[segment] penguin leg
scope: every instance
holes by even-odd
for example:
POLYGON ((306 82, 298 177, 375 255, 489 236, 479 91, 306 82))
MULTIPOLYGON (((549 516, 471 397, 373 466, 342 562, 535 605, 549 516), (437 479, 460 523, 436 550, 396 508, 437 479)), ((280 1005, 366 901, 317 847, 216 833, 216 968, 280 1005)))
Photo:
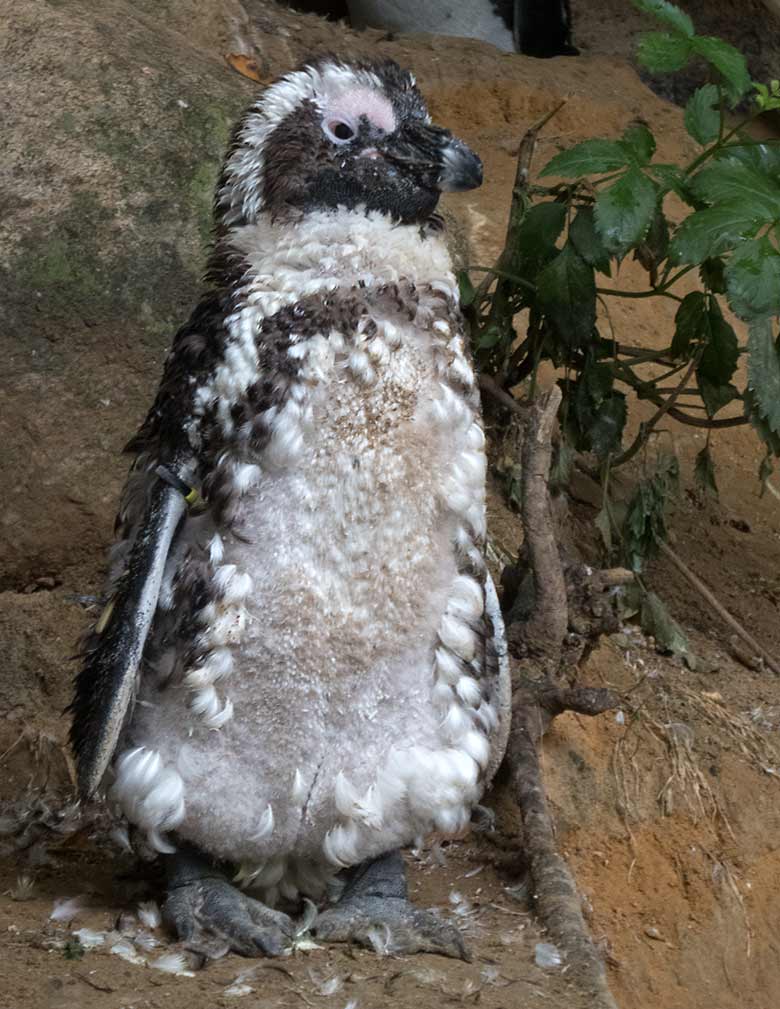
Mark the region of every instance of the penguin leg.
POLYGON ((415 908, 408 899, 404 862, 399 851, 393 851, 375 860, 363 863, 350 870, 346 886, 338 903, 319 914, 312 929, 317 939, 333 942, 354 942, 369 947, 383 947, 390 954, 407 954, 429 952, 466 960, 470 959, 464 940, 458 928, 429 912, 415 908))
POLYGON ((234 887, 222 871, 192 846, 183 846, 167 860, 167 895, 162 910, 164 923, 190 948, 209 957, 219 948, 223 954, 226 948, 245 956, 279 956, 291 945, 294 928, 292 920, 284 913, 273 910, 234 887))

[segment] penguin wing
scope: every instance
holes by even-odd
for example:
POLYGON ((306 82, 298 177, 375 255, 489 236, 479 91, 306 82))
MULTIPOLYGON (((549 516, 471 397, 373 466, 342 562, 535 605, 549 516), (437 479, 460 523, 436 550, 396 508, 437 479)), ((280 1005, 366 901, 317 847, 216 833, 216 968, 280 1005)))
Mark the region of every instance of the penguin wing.
POLYGON ((79 791, 85 797, 91 796, 98 787, 115 751, 121 730, 134 701, 142 654, 157 607, 165 565, 175 536, 187 508, 186 485, 168 470, 159 470, 152 474, 143 510, 136 524, 124 571, 115 582, 112 596, 98 621, 88 642, 85 660, 77 677, 74 700, 70 708, 73 716, 70 738, 76 758, 79 791))

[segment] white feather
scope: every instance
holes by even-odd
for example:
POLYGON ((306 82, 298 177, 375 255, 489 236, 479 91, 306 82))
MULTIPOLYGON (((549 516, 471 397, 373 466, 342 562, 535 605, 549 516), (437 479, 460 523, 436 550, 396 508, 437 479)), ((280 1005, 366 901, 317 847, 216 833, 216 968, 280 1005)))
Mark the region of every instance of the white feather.
POLYGON ((263 813, 258 824, 257 830, 252 836, 252 840, 257 841, 263 840, 270 836, 273 831, 274 825, 274 814, 271 804, 269 803, 263 813))

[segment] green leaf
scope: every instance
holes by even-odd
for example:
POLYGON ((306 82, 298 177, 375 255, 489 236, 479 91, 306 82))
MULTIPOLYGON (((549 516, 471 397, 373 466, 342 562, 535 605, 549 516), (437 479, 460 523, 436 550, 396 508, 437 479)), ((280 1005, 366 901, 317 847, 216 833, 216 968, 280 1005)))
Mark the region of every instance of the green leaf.
POLYGON ((622 392, 613 392, 611 396, 603 400, 596 412, 595 419, 588 432, 591 448, 600 458, 604 458, 620 448, 627 415, 626 397, 622 392))
POLYGON ((705 444, 704 448, 698 453, 695 460, 694 477, 696 484, 703 490, 706 495, 717 499, 719 494, 715 477, 715 468, 708 444, 705 444))
POLYGON ((714 67, 722 77, 726 93, 733 107, 753 87, 745 58, 737 49, 721 39, 713 37, 695 36, 689 42, 694 53, 700 56, 714 67))
POLYGON ((637 50, 637 59, 646 69, 655 74, 675 72, 683 68, 689 61, 691 54, 691 44, 689 39, 680 36, 657 32, 649 32, 640 34, 637 50))
POLYGON ((763 316, 780 314, 780 255, 765 234, 752 241, 743 243, 733 252, 725 268, 725 273, 730 306, 737 315, 747 320, 763 316))
POLYGON ((63 957, 67 960, 80 960, 85 956, 86 949, 78 939, 70 939, 65 942, 63 949, 63 957))
POLYGON ((476 350, 486 350, 494 347, 501 341, 502 335, 500 327, 493 322, 483 330, 477 333, 474 340, 474 345, 476 350))
POLYGON ((762 214, 753 206, 743 203, 733 205, 710 207, 691 214, 682 223, 672 238, 669 249, 669 259, 676 264, 697 264, 734 248, 746 237, 752 237, 765 222, 762 214))
POLYGON ((718 138, 720 130, 720 112, 718 107, 720 100, 718 89, 714 84, 706 84, 696 90, 686 105, 684 120, 687 131, 699 144, 706 145, 718 138))
POLYGON ((739 355, 738 339, 732 327, 723 317, 717 301, 714 297, 707 297, 707 310, 702 317, 700 335, 705 345, 697 369, 697 377, 700 393, 709 417, 713 417, 717 412, 739 395, 738 391, 730 381, 736 369, 739 355))
POLYGON ((590 403, 597 407, 612 393, 614 381, 614 373, 611 364, 597 362, 593 358, 589 358, 581 370, 581 381, 583 388, 587 391, 590 403))
POLYGON ((649 169, 659 184, 659 195, 664 195, 668 192, 673 192, 685 202, 691 205, 692 199, 687 177, 684 172, 679 166, 672 164, 655 163, 649 166, 649 169))
POLYGON ((719 257, 703 260, 699 270, 700 278, 703 285, 713 293, 720 294, 726 293, 725 266, 724 260, 719 257))
POLYGON ((596 230, 592 206, 582 206, 578 210, 569 230, 569 239, 582 258, 599 272, 611 277, 610 257, 601 240, 596 230))
POLYGON ((755 98, 756 104, 762 111, 768 111, 780 108, 780 81, 774 80, 771 83, 771 93, 767 86, 757 82, 753 82, 753 86, 756 92, 755 98))
POLYGON ((707 311, 707 299, 702 291, 692 291, 682 299, 674 319, 674 334, 671 351, 673 358, 683 358, 688 359, 691 355, 691 346, 700 340, 707 311))
POLYGON ((655 473, 648 479, 640 481, 629 503, 623 525, 623 544, 627 563, 633 571, 641 572, 645 559, 657 551, 657 543, 666 539, 665 509, 667 498, 677 487, 679 472, 679 464, 674 456, 664 456, 659 459, 655 473))
MULTIPOLYGON (((767 454, 780 458, 780 434, 772 430, 768 421, 763 415, 755 395, 750 388, 746 388, 743 394, 744 409, 745 415, 758 435, 767 447, 767 454)), ((766 468, 762 462, 762 469, 766 468)))
POLYGON ((537 278, 537 293, 538 301, 548 319, 554 326, 563 342, 569 347, 585 347, 592 341, 596 316, 596 288, 593 268, 579 255, 572 243, 567 242, 560 254, 540 272, 537 278))
POLYGON ((691 181, 691 188, 696 196, 712 205, 726 205, 748 209, 767 223, 780 219, 780 186, 776 177, 771 177, 759 168, 746 164, 735 158, 726 157, 712 162, 709 167, 702 169, 691 181))
POLYGON ((702 334, 706 342, 698 367, 698 374, 715 386, 725 386, 731 379, 736 369, 739 356, 738 338, 732 326, 724 319, 717 301, 714 297, 709 297, 707 311, 704 317, 704 325, 702 334))
POLYGON ((562 425, 561 429, 562 435, 559 439, 550 470, 549 484, 550 488, 564 488, 568 486, 570 479, 576 453, 574 447, 565 435, 565 431, 562 425))
POLYGON ((607 553, 611 554, 613 549, 612 526, 608 510, 605 506, 600 510, 595 519, 594 522, 601 535, 607 553))
POLYGON ((756 143, 754 139, 743 132, 738 134, 736 140, 730 141, 729 146, 715 154, 714 161, 737 161, 756 170, 772 181, 777 179, 780 168, 780 146, 776 143, 756 143))
POLYGON ((694 36, 694 26, 691 18, 678 7, 664 0, 632 0, 635 7, 641 11, 650 15, 663 22, 677 33, 689 37, 694 36))
POLYGON ((591 139, 580 143, 554 156, 540 172, 540 176, 556 175, 568 178, 579 178, 580 176, 607 172, 627 166, 629 158, 625 148, 620 141, 601 139, 591 139))
POLYGON ((635 257, 649 273, 651 286, 656 286, 658 265, 666 258, 669 241, 669 232, 667 222, 659 204, 657 205, 654 212, 650 227, 644 240, 635 250, 635 257))
POLYGON ((541 259, 546 262, 550 258, 558 238, 563 230, 566 219, 566 203, 550 202, 543 202, 532 205, 526 212, 518 229, 518 252, 521 259, 541 259))
POLYGON ((628 126, 623 134, 622 143, 631 161, 641 167, 647 166, 656 150, 656 141, 650 129, 643 123, 637 121, 628 126))
POLYGON ((467 307, 473 304, 476 294, 476 290, 466 270, 460 270, 457 275, 460 297, 460 303, 462 307, 467 307))
POLYGON ((772 326, 770 319, 762 319, 752 321, 749 327, 748 348, 749 352, 748 367, 748 386, 753 395, 750 404, 765 422, 772 434, 780 437, 780 354, 777 343, 773 337, 772 326))
POLYGON ((656 644, 659 649, 680 656, 686 663, 690 669, 695 671, 697 663, 696 656, 691 652, 687 637, 677 622, 672 618, 663 602, 655 593, 649 592, 644 597, 640 612, 640 624, 645 633, 655 638, 656 644))
POLYGON ((656 192, 654 184, 637 168, 630 168, 620 179, 599 193, 595 206, 596 228, 607 249, 615 255, 622 255, 642 240, 650 227, 656 206, 656 192))
POLYGON ((731 382, 721 384, 710 382, 698 368, 697 376, 699 391, 709 417, 713 417, 726 405, 739 397, 739 391, 731 382))

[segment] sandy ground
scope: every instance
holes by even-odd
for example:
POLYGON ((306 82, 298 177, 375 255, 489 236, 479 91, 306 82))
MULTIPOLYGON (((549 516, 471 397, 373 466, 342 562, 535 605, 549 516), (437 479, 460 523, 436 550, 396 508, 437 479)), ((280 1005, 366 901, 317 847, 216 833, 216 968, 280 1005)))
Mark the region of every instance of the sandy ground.
MULTIPOLYGON (((649 584, 661 593, 704 661, 696 674, 657 654, 634 628, 604 641, 583 670, 583 682, 613 686, 625 693, 622 712, 590 721, 568 714, 557 721, 545 744, 544 767, 561 845, 581 886, 588 923, 605 956, 614 992, 622 1009, 773 1009, 780 997, 780 915, 776 898, 780 869, 780 686, 775 675, 736 663, 729 648, 729 632, 665 561, 651 564, 649 584)), ((69 960, 72 928, 112 929, 138 930, 128 915, 160 889, 89 830, 34 852, 34 863, 10 854, 0 864, 0 1006, 183 1009, 203 1005, 360 1007, 477 1004, 492 1007, 585 1005, 562 966, 543 969, 534 964, 535 945, 543 939, 523 898, 523 869, 515 808, 501 780, 486 801, 496 812, 496 832, 464 837, 408 857, 414 899, 457 919, 465 928, 474 957, 469 965, 427 956, 401 960, 335 947, 255 964, 230 955, 188 978, 124 961, 102 946, 69 960), (55 899, 83 895, 83 908, 68 925, 48 921, 55 899), (225 991, 248 968, 245 995, 225 991), (19 889, 20 874, 33 879, 31 893, 19 889)), ((115 496, 124 472, 118 449, 145 409, 157 379, 161 348, 123 346, 121 372, 110 343, 97 344, 86 328, 79 367, 65 374, 69 424, 33 383, 20 382, 5 420, 11 433, 26 432, 25 505, 38 522, 37 547, 21 551, 14 525, 6 522, 1 546, 8 559, 0 608, 5 667, 0 686, 0 798, 13 800, 30 787, 66 792, 71 772, 63 745, 74 644, 88 619, 88 599, 98 591, 115 496), (81 497, 67 490, 67 479, 88 454, 95 484, 81 497)), ((650 94, 629 67, 604 54, 541 63, 495 54, 479 44, 344 36, 342 29, 289 13, 269 24, 262 4, 247 5, 262 63, 268 74, 284 69, 312 49, 379 49, 413 68, 435 114, 484 156, 484 188, 451 202, 473 263, 493 261, 503 236, 518 140, 526 127, 566 94, 569 102, 541 137, 537 165, 563 145, 591 135, 614 135, 639 114, 655 129, 664 161, 690 153, 678 110, 650 94)), ((692 489, 692 465, 703 439, 670 421, 660 444, 675 448, 681 460, 683 490, 672 508, 673 547, 766 647, 780 655, 780 528, 776 500, 758 497, 758 446, 748 428, 718 433, 712 444, 722 493, 719 507, 702 501, 692 489)), ((668 338, 672 314, 663 307, 627 300, 612 307, 614 325, 638 344, 654 345, 668 338)), ((232 51, 230 28, 215 29, 205 15, 189 22, 178 4, 175 28, 200 54, 232 51)), ((517 519, 504 505, 496 485, 491 496, 491 536, 511 551, 522 536, 517 519)), ((592 543, 593 488, 574 488, 571 534, 582 543, 592 543)), ((641 279, 629 264, 618 279, 628 287, 641 279)), ((648 457, 625 476, 626 488, 653 459, 648 457)))

